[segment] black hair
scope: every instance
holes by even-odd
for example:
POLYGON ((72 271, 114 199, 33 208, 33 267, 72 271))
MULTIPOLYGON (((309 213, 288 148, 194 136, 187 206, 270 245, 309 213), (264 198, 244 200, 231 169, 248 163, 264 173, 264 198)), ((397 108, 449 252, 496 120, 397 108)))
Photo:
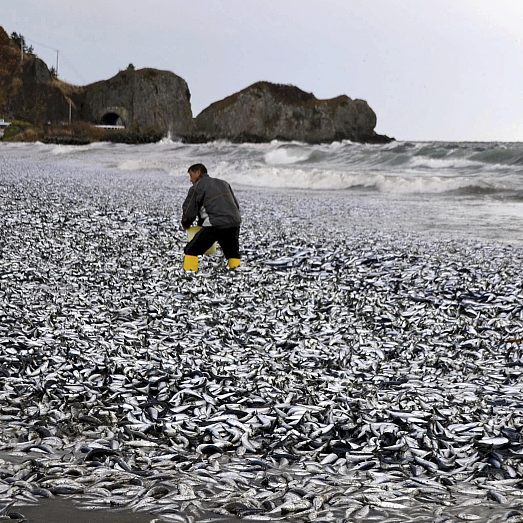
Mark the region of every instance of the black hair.
POLYGON ((188 172, 193 172, 200 171, 201 174, 207 174, 207 170, 205 166, 202 164, 200 162, 189 167, 188 172))

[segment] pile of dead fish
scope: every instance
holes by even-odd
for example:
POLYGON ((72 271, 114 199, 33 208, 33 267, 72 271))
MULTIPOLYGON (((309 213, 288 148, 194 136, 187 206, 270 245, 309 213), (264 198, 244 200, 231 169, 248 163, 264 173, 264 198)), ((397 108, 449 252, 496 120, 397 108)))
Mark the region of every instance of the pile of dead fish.
POLYGON ((7 160, 0 171, 0 507, 23 512, 21 505, 58 495, 72 495, 85 508, 128 509, 150 513, 153 521, 186 521, 289 518, 295 521, 523 521, 523 247, 488 244, 372 229, 372 208, 345 195, 320 194, 237 191, 244 212, 242 267, 229 272, 220 254, 202 259, 198 275, 184 274, 180 267, 184 235, 177 225, 179 204, 185 192, 162 179, 131 174, 110 178, 101 173, 87 171, 84 175, 7 160))

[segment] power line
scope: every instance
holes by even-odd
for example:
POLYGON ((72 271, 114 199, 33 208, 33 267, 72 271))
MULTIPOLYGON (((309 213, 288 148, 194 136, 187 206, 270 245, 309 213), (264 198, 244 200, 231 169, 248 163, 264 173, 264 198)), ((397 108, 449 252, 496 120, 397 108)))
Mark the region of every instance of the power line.
POLYGON ((59 50, 55 48, 51 47, 31 39, 24 37, 24 39, 34 44, 40 45, 48 49, 50 49, 56 52, 60 51, 59 50))
MULTIPOLYGON (((57 53, 56 74, 58 74, 58 56, 59 50, 55 48, 29 38, 24 37, 24 39, 32 43, 43 47, 51 50, 57 53)), ((82 81, 85 85, 87 82, 85 79, 73 65, 64 55, 62 51, 61 57, 82 81)))
POLYGON ((82 81, 85 84, 89 83, 87 81, 79 72, 73 65, 64 55, 63 52, 61 56, 61 57, 76 74, 82 81))

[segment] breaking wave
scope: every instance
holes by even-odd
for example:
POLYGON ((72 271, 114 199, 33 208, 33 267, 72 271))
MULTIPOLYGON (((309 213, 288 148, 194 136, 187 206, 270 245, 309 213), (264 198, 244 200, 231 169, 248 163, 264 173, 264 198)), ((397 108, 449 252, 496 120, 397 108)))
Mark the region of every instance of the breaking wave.
POLYGON ((447 194, 458 197, 485 198, 489 197, 511 199, 519 202, 523 193, 523 143, 423 142, 394 142, 383 145, 364 145, 348 141, 311 145, 298 142, 273 142, 266 144, 234 144, 224 141, 201 144, 185 144, 168 137, 156 144, 133 145, 100 143, 83 146, 62 146, 38 144, 0 144, 0 149, 9 148, 21 156, 53 161, 90 163, 92 167, 131 173, 147 173, 156 172, 179 177, 185 184, 187 169, 191 164, 202 162, 208 167, 209 173, 245 186, 318 190, 365 190, 383 193, 400 194, 447 194))
POLYGON ((169 172, 169 166, 159 161, 146 160, 134 159, 130 159, 120 162, 118 165, 118 169, 124 171, 151 171, 149 170, 158 171, 164 171, 169 172))

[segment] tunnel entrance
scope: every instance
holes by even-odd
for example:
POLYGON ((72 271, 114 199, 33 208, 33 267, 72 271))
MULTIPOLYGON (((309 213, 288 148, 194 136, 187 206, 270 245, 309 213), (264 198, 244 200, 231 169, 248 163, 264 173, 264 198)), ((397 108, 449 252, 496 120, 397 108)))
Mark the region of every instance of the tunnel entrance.
POLYGON ((125 126, 123 119, 116 113, 112 112, 110 113, 106 113, 101 119, 101 124, 103 125, 116 126, 125 126))

